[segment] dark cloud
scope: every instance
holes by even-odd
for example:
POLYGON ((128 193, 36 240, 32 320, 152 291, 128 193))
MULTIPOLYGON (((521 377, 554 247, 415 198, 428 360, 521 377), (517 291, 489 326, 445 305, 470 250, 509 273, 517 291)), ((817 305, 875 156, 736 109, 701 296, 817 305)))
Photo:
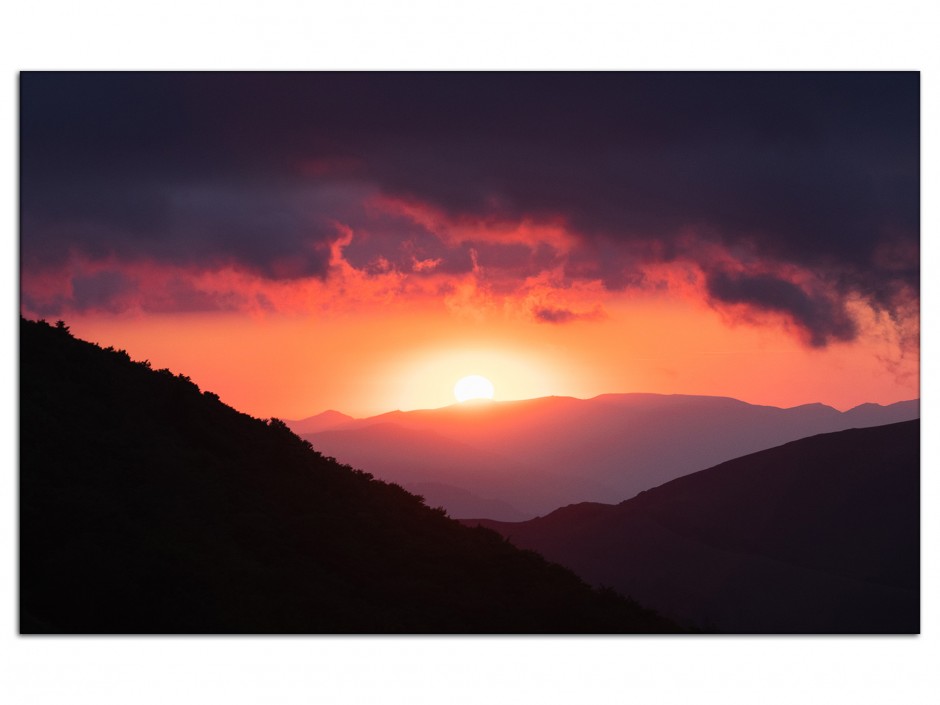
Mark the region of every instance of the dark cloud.
MULTIPOLYGON (((424 203, 456 221, 505 222, 559 218, 581 239, 567 270, 570 277, 596 277, 613 289, 643 285, 643 262, 697 257, 703 242, 763 262, 807 268, 826 280, 837 295, 860 294, 890 312, 898 299, 919 287, 919 75, 915 73, 753 73, 460 73, 180 74, 24 73, 21 78, 21 218, 24 267, 52 266, 76 251, 93 258, 151 259, 187 265, 234 265, 274 279, 324 275, 337 221, 358 233, 346 251, 364 269, 380 257, 404 271, 412 260, 440 259, 441 271, 467 271, 468 248, 438 243, 430 230, 362 205, 374 193, 424 203), (885 252, 903 253, 902 261, 885 261, 885 252)), ((852 336, 840 303, 761 280, 759 276, 733 281, 718 272, 707 284, 713 298, 786 312, 818 342, 852 336)), ((550 262, 517 249, 491 253, 476 247, 489 266, 518 272, 550 262)))
POLYGON ((71 304, 78 310, 101 310, 115 312, 124 309, 121 299, 136 290, 136 281, 119 271, 111 270, 88 275, 74 277, 72 281, 73 294, 71 304))
MULTIPOLYGON (((243 294, 230 290, 208 290, 197 287, 188 279, 179 275, 149 281, 146 275, 132 276, 114 268, 90 273, 79 273, 71 276, 71 293, 56 292, 49 294, 36 294, 26 289, 23 296, 23 306, 33 314, 46 317, 63 315, 68 312, 95 312, 118 313, 130 310, 138 310, 149 313, 185 313, 235 311, 243 309, 247 302, 243 294)), ((273 305, 262 293, 253 298, 259 307, 266 310, 273 310, 273 305)))
POLYGON ((49 295, 45 295, 40 292, 33 292, 24 287, 21 298, 21 302, 23 309, 29 313, 29 315, 45 318, 60 315, 69 305, 70 301, 68 297, 60 293, 49 295))
POLYGON ((535 319, 541 322, 556 323, 565 323, 577 319, 576 313, 566 309, 540 307, 533 310, 533 315, 535 319))
MULTIPOLYGON (((228 311, 240 310, 246 302, 244 296, 234 291, 206 291, 195 286, 189 281, 180 277, 173 277, 156 291, 148 291, 140 298, 139 305, 142 310, 149 313, 168 313, 172 312, 189 313, 228 311)), ((256 297, 256 301, 261 307, 270 306, 270 302, 265 302, 262 298, 256 297)))
POLYGON ((562 324, 580 320, 595 320, 601 317, 600 311, 596 310, 588 312, 576 312, 570 309, 550 306, 538 306, 533 309, 532 314, 536 321, 540 322, 556 324, 562 324))
POLYGON ((132 182, 111 184, 93 176, 69 189, 48 208, 31 203, 23 205, 23 265, 38 270, 62 265, 75 251, 92 259, 115 257, 129 261, 144 259, 181 266, 236 266, 269 278, 285 279, 325 275, 329 259, 328 243, 338 235, 331 215, 348 211, 348 204, 310 189, 306 192, 275 192, 268 188, 252 188, 243 184, 193 184, 184 182, 151 185, 146 188, 132 182))
POLYGON ((349 218, 355 225, 355 236, 350 244, 344 247, 343 254, 348 263, 356 268, 372 272, 396 271, 441 274, 462 274, 472 271, 473 264, 469 246, 465 244, 452 245, 447 243, 426 228, 403 216, 392 214, 383 214, 379 216, 349 218), (422 269, 421 262, 432 263, 422 269))
POLYGON ((810 344, 821 348, 833 340, 844 341, 853 339, 857 332, 855 323, 848 314, 841 300, 822 294, 812 295, 796 284, 770 275, 733 275, 721 272, 712 274, 708 280, 708 293, 715 301, 733 304, 746 304, 754 308, 786 314, 808 334, 810 344))

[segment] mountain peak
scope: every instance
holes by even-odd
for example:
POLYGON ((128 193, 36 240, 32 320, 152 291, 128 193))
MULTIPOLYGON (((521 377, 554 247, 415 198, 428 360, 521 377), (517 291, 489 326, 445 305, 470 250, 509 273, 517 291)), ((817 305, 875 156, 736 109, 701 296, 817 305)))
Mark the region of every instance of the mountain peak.
POLYGON ((285 422, 291 430, 299 435, 307 433, 315 433, 338 427, 344 424, 355 420, 354 417, 345 414, 334 410, 329 410, 298 420, 286 420, 285 422))

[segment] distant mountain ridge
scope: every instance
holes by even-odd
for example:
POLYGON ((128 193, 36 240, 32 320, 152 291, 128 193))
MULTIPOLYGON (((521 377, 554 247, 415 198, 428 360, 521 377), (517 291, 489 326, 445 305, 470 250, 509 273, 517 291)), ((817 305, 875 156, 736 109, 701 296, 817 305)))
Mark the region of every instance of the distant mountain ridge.
POLYGON ((919 629, 919 421, 908 422, 813 436, 727 462, 668 482, 617 505, 585 503, 566 506, 543 517, 520 523, 468 520, 464 523, 495 528, 519 546, 533 549, 567 566, 592 583, 611 586, 675 617, 729 632, 782 633, 916 633, 919 629))
POLYGON ((293 432, 299 435, 307 433, 315 433, 331 429, 342 425, 349 422, 355 421, 354 417, 345 414, 334 410, 328 410, 318 414, 298 420, 285 420, 285 423, 290 427, 293 432))
MULTIPOLYGON (((754 405, 728 397, 639 394, 606 394, 587 400, 570 397, 547 397, 529 400, 452 406, 431 410, 395 411, 368 418, 349 420, 319 432, 300 433, 321 451, 392 482, 444 484, 478 497, 491 506, 494 501, 508 503, 512 512, 490 518, 510 520, 520 512, 530 517, 579 501, 618 502, 664 482, 743 455, 816 434, 892 423, 920 417, 918 399, 885 406, 864 404, 844 412, 819 403, 788 408, 754 405)), ((475 506, 453 504, 447 496, 429 491, 428 502, 444 506, 457 517, 475 506)))

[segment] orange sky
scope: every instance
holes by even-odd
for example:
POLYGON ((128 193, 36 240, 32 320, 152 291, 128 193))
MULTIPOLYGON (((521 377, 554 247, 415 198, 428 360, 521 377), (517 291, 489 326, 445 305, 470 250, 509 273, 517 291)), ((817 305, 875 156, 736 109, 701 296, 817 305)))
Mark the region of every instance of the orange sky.
POLYGON ((184 374, 248 414, 296 419, 332 408, 355 416, 451 404, 455 380, 474 373, 493 380, 497 399, 632 392, 724 395, 779 406, 821 402, 843 409, 865 402, 889 403, 919 397, 920 182, 920 77, 916 72, 472 73, 23 73, 20 86, 21 198, 21 310, 27 317, 65 320, 77 335, 184 374))
POLYGON ((803 345, 783 319, 735 320, 690 297, 659 294, 598 294, 594 301, 600 313, 591 319, 558 324, 537 323, 514 308, 526 295, 482 300, 475 290, 459 306, 445 298, 426 296, 344 304, 313 311, 284 313, 72 315, 67 319, 77 337, 126 349, 135 358, 190 375, 202 388, 218 392, 226 403, 255 416, 296 419, 333 408, 358 417, 392 410, 436 407, 454 403, 453 385, 462 375, 482 374, 494 382, 497 400, 556 395, 587 397, 610 392, 643 392, 724 395, 754 403, 789 406, 819 401, 843 409, 865 402, 890 403, 919 396, 917 353, 903 353, 886 326, 868 325, 856 341, 815 348, 803 345))

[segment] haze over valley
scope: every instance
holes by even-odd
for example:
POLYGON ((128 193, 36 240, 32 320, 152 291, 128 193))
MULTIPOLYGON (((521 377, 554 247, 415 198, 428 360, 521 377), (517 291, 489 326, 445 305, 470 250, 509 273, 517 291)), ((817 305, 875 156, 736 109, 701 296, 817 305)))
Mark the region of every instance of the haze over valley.
POLYGON ((919 418, 919 401, 911 400, 886 406, 864 404, 845 412, 817 403, 787 409, 753 405, 729 398, 681 395, 609 394, 585 400, 561 396, 511 402, 468 402, 438 409, 389 413, 359 420, 333 411, 286 423, 326 454, 424 495, 431 505, 445 507, 452 516, 518 520, 544 514, 567 504, 588 501, 615 503, 673 479, 737 457, 820 433, 892 423, 919 418))

